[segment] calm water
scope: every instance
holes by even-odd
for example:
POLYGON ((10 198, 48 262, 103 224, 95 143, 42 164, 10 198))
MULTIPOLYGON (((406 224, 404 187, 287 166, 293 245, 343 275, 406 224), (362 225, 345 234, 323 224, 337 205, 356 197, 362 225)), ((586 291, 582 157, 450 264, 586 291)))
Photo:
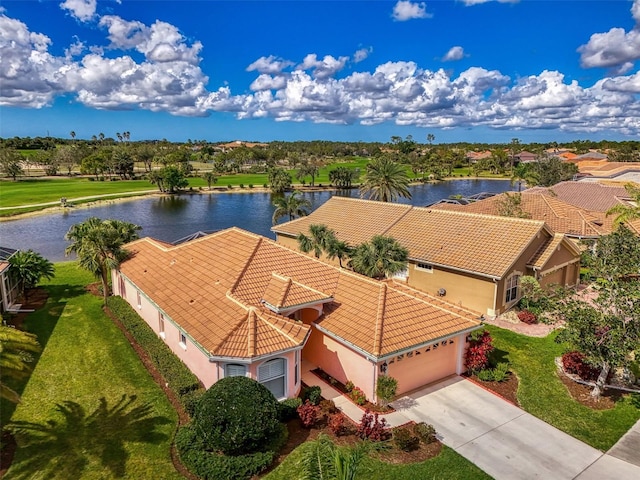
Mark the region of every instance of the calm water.
MULTIPOLYGON (((70 226, 92 216, 124 220, 143 226, 140 236, 149 236, 165 241, 172 242, 198 231, 223 229, 236 226, 273 239, 271 219, 273 211, 271 193, 223 193, 209 195, 191 194, 169 197, 147 197, 142 199, 101 205, 97 207, 70 209, 64 213, 58 213, 0 223, 0 242, 2 246, 24 250, 33 249, 52 261, 65 261, 64 250, 67 244, 64 237, 70 226)), ((412 199, 400 202, 421 206, 428 205, 448 196, 460 194, 466 196, 482 192, 501 192, 510 190, 510 183, 506 180, 456 180, 442 183, 411 186, 412 199)), ((315 209, 332 196, 341 193, 324 191, 304 193, 315 209)), ((358 197, 358 190, 347 191, 346 196, 358 197)))

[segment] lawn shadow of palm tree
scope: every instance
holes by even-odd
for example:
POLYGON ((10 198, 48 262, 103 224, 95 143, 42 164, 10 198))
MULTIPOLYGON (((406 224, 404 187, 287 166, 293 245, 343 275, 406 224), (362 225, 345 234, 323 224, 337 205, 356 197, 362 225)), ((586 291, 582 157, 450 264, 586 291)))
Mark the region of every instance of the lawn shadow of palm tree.
POLYGON ((59 479, 77 478, 93 463, 99 462, 102 466, 108 469, 114 478, 124 478, 129 454, 125 444, 129 442, 158 444, 167 440, 168 435, 157 431, 158 427, 172 422, 164 416, 152 416, 153 408, 151 404, 135 405, 137 399, 135 395, 124 395, 111 408, 103 396, 99 406, 88 416, 83 406, 75 402, 65 401, 56 405, 56 411, 63 417, 61 421, 50 419, 43 423, 38 423, 23 421, 12 422, 9 427, 16 437, 19 447, 17 461, 10 470, 11 478, 36 478, 59 479))

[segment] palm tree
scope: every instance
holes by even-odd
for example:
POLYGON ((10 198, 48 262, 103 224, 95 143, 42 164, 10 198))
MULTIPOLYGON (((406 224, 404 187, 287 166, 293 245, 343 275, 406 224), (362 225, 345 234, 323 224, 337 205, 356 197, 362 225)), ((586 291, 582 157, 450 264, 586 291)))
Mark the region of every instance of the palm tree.
POLYGON ((110 270, 118 267, 123 260, 127 258, 129 252, 123 248, 123 245, 138 238, 137 232, 142 227, 128 222, 109 219, 105 220, 95 217, 91 217, 83 222, 71 226, 64 238, 73 242, 65 250, 66 254, 76 252, 80 266, 95 275, 102 283, 104 303, 110 293, 108 281, 108 274, 110 270))
POLYGON ((637 187, 631 183, 624 185, 631 198, 631 204, 619 204, 609 209, 606 213, 607 216, 616 214, 614 225, 618 226, 624 223, 628 223, 632 221, 640 219, 640 187, 637 187))
POLYGON ((409 180, 404 167, 387 157, 376 157, 368 165, 360 189, 361 197, 368 196, 369 199, 379 200, 384 202, 395 201, 398 197, 411 198, 411 194, 408 189, 409 180))
POLYGON ((530 164, 524 163, 520 163, 513 168, 510 181, 512 186, 517 182, 518 186, 518 192, 520 192, 522 188, 522 182, 526 183, 527 186, 530 187, 537 185, 538 181, 538 177, 535 172, 530 166, 530 164))
POLYGON ((338 259, 340 268, 344 268, 343 267, 342 261, 350 257, 352 253, 352 249, 346 242, 338 240, 335 236, 331 230, 333 238, 329 237, 326 247, 326 255, 329 260, 338 259))
POLYGON ((20 400, 19 394, 4 383, 8 379, 18 379, 28 375, 32 368, 30 364, 33 359, 29 352, 39 352, 40 346, 35 335, 13 328, 5 326, 0 326, 0 370, 3 374, 0 378, 0 397, 17 404, 20 400))
POLYGON ((10 273, 21 287, 21 294, 26 297, 25 293, 27 289, 34 288, 43 278, 50 279, 54 278, 55 272, 53 263, 43 257, 39 254, 31 250, 25 251, 19 251, 9 258, 9 262, 11 266, 10 273))
POLYGON ((295 191, 288 195, 279 195, 275 197, 273 204, 276 208, 273 214, 272 219, 274 226, 280 218, 288 216, 290 221, 297 217, 306 216, 309 212, 308 210, 312 207, 311 202, 307 199, 300 196, 300 192, 295 191))
POLYGON ((297 238, 299 247, 302 252, 307 253, 313 251, 316 258, 319 258, 323 252, 327 252, 332 242, 336 240, 335 233, 325 225, 312 224, 309 227, 310 236, 300 233, 297 238))
POLYGON ((402 246, 393 238, 380 235, 376 235, 371 240, 360 245, 355 249, 351 258, 351 264, 355 272, 374 278, 381 279, 387 276, 401 272, 407 268, 408 254, 408 250, 402 246))

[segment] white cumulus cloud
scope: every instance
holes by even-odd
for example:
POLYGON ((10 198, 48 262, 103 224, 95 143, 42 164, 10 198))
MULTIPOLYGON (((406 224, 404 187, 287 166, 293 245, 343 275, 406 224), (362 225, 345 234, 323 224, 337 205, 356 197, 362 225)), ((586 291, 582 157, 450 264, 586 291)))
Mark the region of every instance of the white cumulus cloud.
POLYGON ((372 46, 368 48, 363 48, 359 49, 354 53, 353 57, 353 61, 354 63, 358 63, 365 60, 373 51, 373 50, 372 46))
POLYGON ((59 5, 63 9, 69 11, 70 14, 77 19, 83 22, 89 21, 93 19, 96 12, 97 0, 66 0, 59 5))
POLYGON ((460 60, 465 57, 465 53, 463 47, 459 46, 455 46, 451 48, 450 48, 448 52, 446 53, 442 59, 444 61, 455 61, 460 60))
POLYGON ((246 71, 256 71, 261 74, 276 74, 280 73, 285 69, 293 66, 295 63, 290 61, 281 59, 272 55, 267 57, 261 57, 249 65, 246 69, 246 71))
POLYGON ((462 0, 466 7, 467 6, 472 6, 486 3, 494 1, 496 1, 499 3, 519 3, 520 0, 462 0))
POLYGON ((425 2, 413 2, 409 0, 399 0, 395 5, 393 9, 392 18, 397 21, 405 21, 413 19, 432 18, 433 14, 428 13, 426 10, 426 6, 425 2))

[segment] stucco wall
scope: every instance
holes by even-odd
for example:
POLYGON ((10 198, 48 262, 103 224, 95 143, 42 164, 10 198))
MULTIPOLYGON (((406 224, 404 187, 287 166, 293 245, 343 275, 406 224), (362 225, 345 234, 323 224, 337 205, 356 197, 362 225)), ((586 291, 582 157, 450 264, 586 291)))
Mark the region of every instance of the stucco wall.
POLYGON ((485 279, 460 272, 450 271, 434 266, 431 272, 425 271, 417 268, 415 263, 409 263, 408 285, 412 287, 437 296, 440 288, 444 288, 447 294, 442 298, 447 301, 487 315, 488 309, 493 309, 494 289, 494 282, 490 279, 485 279))

